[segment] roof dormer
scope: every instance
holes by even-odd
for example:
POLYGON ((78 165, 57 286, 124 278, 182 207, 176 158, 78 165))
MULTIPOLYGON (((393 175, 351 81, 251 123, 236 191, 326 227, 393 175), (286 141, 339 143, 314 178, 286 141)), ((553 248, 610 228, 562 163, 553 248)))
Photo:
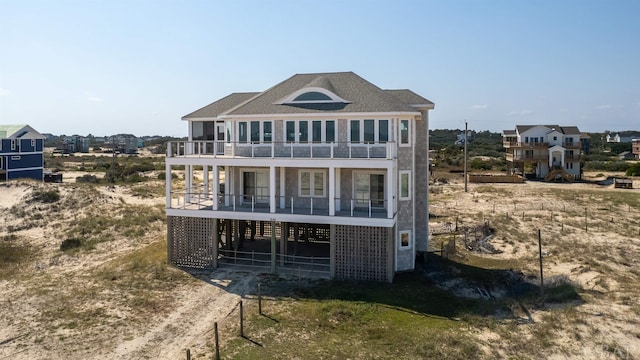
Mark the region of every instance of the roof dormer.
POLYGON ((280 105, 316 104, 331 103, 339 103, 346 104, 350 102, 337 95, 334 91, 333 85, 331 83, 326 77, 320 76, 293 93, 274 103, 280 105))
POLYGON ((274 104, 283 105, 307 104, 328 103, 351 103, 343 98, 328 90, 320 87, 306 87, 292 93, 274 104))

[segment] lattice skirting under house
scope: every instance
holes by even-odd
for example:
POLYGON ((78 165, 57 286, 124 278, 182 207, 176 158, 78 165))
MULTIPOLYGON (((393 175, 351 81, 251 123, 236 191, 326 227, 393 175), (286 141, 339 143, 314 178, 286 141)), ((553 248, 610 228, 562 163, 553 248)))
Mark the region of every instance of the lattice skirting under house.
POLYGON ((359 226, 350 226, 336 225, 335 230, 334 264, 335 268, 334 278, 342 279, 384 281, 391 282, 393 278, 393 245, 392 228, 359 226))
POLYGON ((214 268, 214 263, 215 249, 214 222, 217 219, 174 216, 168 216, 167 221, 168 231, 167 235, 168 239, 168 262, 176 266, 190 268, 214 268))

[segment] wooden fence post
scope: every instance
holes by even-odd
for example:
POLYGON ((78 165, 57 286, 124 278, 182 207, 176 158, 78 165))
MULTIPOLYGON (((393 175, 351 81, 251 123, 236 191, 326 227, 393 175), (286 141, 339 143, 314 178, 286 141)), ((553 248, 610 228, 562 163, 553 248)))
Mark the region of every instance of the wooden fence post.
POLYGON ((538 230, 538 235, 539 255, 540 276, 540 286, 541 302, 543 309, 545 306, 544 291, 543 270, 542 250, 541 249, 541 232, 539 228, 538 230))
POLYGON ((243 324, 243 302, 241 299, 239 303, 240 323, 240 336, 243 337, 244 337, 243 324))
POLYGON ((258 305, 259 315, 262 315, 262 304, 261 287, 261 283, 258 283, 258 305))
POLYGON ((187 349, 186 352, 186 358, 187 360, 191 360, 191 358, 190 349, 187 349))
POLYGON ((219 345, 218 327, 218 323, 216 322, 214 322, 214 330, 215 348, 215 360, 220 360, 219 345))

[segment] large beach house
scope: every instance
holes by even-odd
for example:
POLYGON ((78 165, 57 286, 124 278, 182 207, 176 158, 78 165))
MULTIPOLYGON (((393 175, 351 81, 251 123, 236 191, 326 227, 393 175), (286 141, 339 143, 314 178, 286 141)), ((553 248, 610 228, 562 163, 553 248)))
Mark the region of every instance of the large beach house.
POLYGON ((517 125, 515 130, 503 130, 503 145, 506 150, 507 167, 511 173, 530 174, 536 178, 552 181, 561 180, 571 181, 581 177, 580 158, 582 145, 580 130, 575 126, 541 125, 517 125))
POLYGON ((188 123, 188 141, 168 142, 166 164, 166 208, 168 228, 168 260, 177 266, 211 268, 233 265, 268 269, 272 272, 311 272, 333 278, 392 281, 395 273, 414 269, 416 256, 428 250, 428 112, 435 107, 432 102, 410 90, 383 90, 352 72, 297 74, 262 92, 233 93, 182 117, 188 123))

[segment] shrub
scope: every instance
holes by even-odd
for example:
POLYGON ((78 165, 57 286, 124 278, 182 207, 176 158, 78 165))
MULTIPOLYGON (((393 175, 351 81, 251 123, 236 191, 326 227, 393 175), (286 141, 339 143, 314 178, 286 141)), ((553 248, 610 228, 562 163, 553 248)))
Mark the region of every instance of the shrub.
POLYGON ((78 248, 82 245, 82 240, 77 238, 69 238, 67 239, 66 239, 61 243, 60 248, 61 251, 65 251, 73 249, 78 248))
POLYGON ((56 190, 51 190, 47 191, 41 190, 37 190, 39 191, 35 191, 32 195, 32 201, 36 201, 44 203, 51 203, 56 202, 60 199, 60 195, 58 191, 56 190))
POLYGON ((77 177, 76 178, 76 182, 81 183, 98 183, 99 181, 99 179, 94 175, 89 174, 85 174, 85 175, 77 177))
POLYGON ((628 176, 640 176, 640 163, 638 163, 631 166, 626 170, 625 175, 628 176))

